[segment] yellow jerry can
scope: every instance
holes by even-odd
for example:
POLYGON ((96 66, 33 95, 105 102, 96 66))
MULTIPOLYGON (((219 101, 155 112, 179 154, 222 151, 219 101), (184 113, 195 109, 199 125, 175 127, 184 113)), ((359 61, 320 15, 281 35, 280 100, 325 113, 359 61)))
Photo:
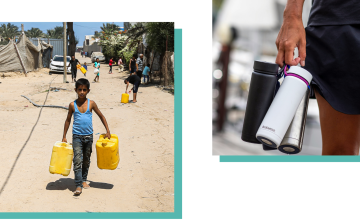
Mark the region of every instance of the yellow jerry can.
POLYGON ((111 139, 105 138, 105 134, 101 134, 96 144, 97 162, 98 168, 103 169, 107 169, 112 170, 116 169, 118 165, 120 160, 119 151, 119 145, 118 136, 114 134, 111 134, 111 139))
POLYGON ((86 69, 84 67, 79 64, 77 64, 77 69, 81 69, 80 70, 84 75, 86 73, 86 69))
POLYGON ((84 75, 86 73, 86 69, 82 66, 81 66, 80 70, 84 75))
POLYGON ((123 93, 121 99, 121 103, 128 103, 129 101, 129 94, 125 93, 123 93))
POLYGON ((58 141, 54 144, 49 168, 50 173, 55 174, 60 174, 64 176, 68 176, 70 172, 73 158, 73 148, 71 144, 66 143, 58 141))

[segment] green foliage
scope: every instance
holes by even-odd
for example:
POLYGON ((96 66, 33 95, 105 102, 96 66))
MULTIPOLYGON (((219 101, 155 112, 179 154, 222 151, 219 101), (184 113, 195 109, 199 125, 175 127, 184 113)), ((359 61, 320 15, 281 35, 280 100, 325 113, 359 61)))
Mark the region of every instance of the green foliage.
POLYGON ((173 52, 174 50, 174 22, 150 22, 146 24, 147 33, 146 34, 146 41, 150 48, 162 54, 166 51, 166 41, 167 43, 167 51, 173 52))
POLYGON ((112 57, 116 59, 121 55, 119 55, 119 51, 120 51, 123 49, 126 36, 119 34, 113 34, 101 39, 100 41, 100 45, 102 46, 104 57, 105 55, 106 59, 110 59, 112 57))
POLYGON ((104 32, 103 35, 104 33, 107 34, 113 34, 114 32, 118 32, 119 30, 119 26, 115 24, 106 23, 106 25, 104 22, 102 27, 100 27, 102 31, 101 33, 104 32))
POLYGON ((44 37, 44 33, 38 28, 33 28, 33 26, 30 30, 26 31, 25 32, 26 36, 30 38, 39 38, 44 37))
POLYGON ((136 52, 137 48, 135 47, 130 48, 127 46, 129 45, 125 46, 122 50, 118 52, 118 56, 120 57, 120 56, 124 57, 123 63, 128 63, 132 57, 136 52))
POLYGON ((21 34, 18 27, 10 23, 6 24, 2 24, 0 27, 0 36, 7 42, 9 42, 9 40, 15 38, 13 37, 17 36, 21 34))
POLYGON ((147 28, 145 23, 143 23, 139 22, 134 25, 133 24, 127 32, 127 36, 126 45, 128 45, 128 48, 131 49, 139 44, 142 40, 142 36, 147 33, 147 28))
POLYGON ((10 42, 3 40, 5 41, 0 41, 0 45, 6 45, 10 42))
POLYGON ((63 39, 64 31, 62 30, 64 30, 62 26, 57 26, 53 29, 48 29, 46 35, 45 33, 45 38, 58 39, 63 39))

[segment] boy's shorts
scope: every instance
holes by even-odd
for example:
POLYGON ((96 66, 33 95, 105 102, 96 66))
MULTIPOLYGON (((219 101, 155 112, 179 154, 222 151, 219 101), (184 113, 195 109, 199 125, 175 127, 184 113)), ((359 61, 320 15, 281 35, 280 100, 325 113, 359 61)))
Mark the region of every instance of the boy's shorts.
POLYGON ((136 69, 132 69, 131 68, 130 73, 132 73, 136 72, 136 69))
POLYGON ((139 85, 140 85, 140 81, 139 81, 135 83, 133 89, 133 93, 137 93, 139 85))

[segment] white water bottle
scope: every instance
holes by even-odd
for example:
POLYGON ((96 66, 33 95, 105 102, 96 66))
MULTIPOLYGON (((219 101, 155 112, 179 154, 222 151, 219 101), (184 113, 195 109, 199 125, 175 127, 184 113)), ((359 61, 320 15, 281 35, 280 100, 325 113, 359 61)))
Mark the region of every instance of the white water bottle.
POLYGON ((306 70, 300 67, 295 66, 291 66, 288 71, 284 71, 286 76, 264 118, 257 132, 256 137, 259 141, 266 145, 270 147, 277 148, 280 144, 283 139, 285 134, 288 129, 290 124, 303 97, 307 89, 309 89, 309 85, 312 79, 312 75, 306 70))

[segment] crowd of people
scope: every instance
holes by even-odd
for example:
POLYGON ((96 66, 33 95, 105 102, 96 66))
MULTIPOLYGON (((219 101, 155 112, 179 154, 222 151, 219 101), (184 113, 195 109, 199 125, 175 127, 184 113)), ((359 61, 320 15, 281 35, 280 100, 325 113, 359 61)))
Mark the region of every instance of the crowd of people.
MULTIPOLYGON (((133 103, 137 102, 136 97, 137 92, 139 87, 141 83, 141 79, 143 76, 143 84, 148 84, 150 77, 150 64, 144 65, 143 53, 140 56, 136 58, 136 54, 131 58, 129 62, 129 72, 130 74, 128 78, 124 80, 126 87, 125 93, 130 94, 133 90, 133 103), (129 84, 131 84, 134 86, 128 91, 127 91, 129 84)), ((87 70, 87 65, 85 61, 82 66, 78 59, 75 59, 75 56, 72 56, 69 64, 67 65, 70 66, 71 64, 72 82, 76 82, 77 72, 77 65, 79 64, 87 70)), ((100 65, 99 58, 96 58, 96 62, 93 64, 95 77, 93 82, 99 82, 100 74, 100 65)), ((113 65, 117 65, 112 56, 109 61, 109 74, 113 74, 113 65)), ((124 71, 124 58, 120 57, 117 63, 119 67, 120 72, 124 71)), ((81 51, 82 58, 85 54, 85 57, 87 52, 81 51)), ((86 78, 86 71, 84 75, 86 78)))

